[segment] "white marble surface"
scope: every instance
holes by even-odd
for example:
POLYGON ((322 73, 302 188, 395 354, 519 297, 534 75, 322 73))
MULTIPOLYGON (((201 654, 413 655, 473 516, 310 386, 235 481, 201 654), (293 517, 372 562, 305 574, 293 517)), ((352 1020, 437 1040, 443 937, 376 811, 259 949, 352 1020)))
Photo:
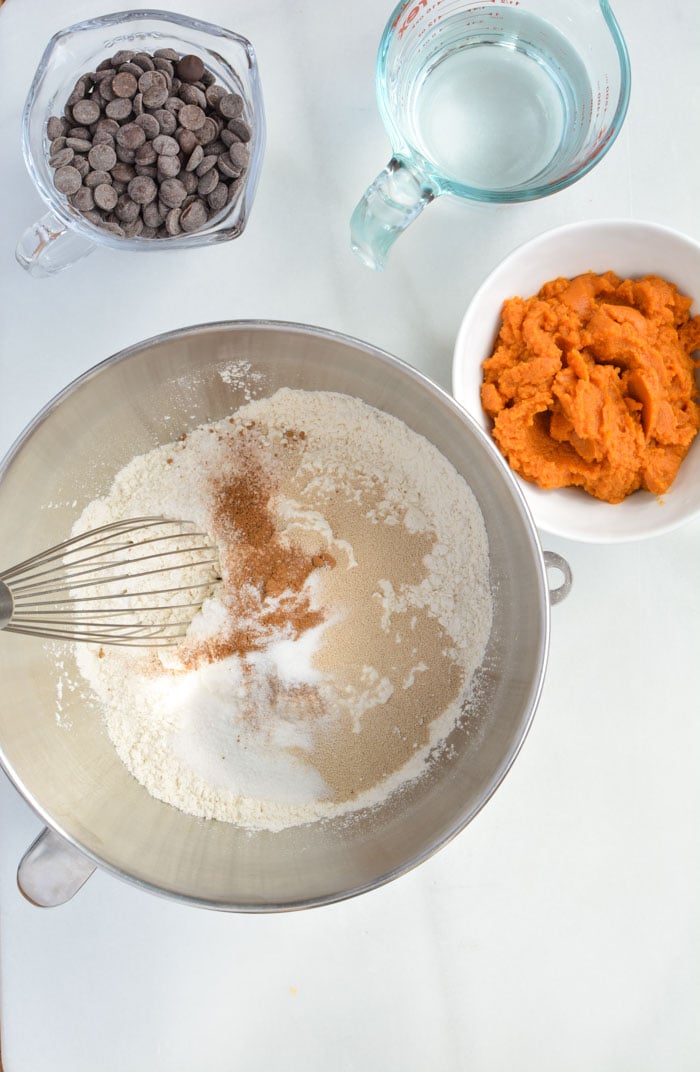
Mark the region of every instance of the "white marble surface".
MULTIPOLYGON (((459 838, 420 869, 375 893, 328 908, 270 918, 218 915, 175 905, 98 874, 64 908, 40 911, 23 902, 14 884, 17 860, 41 825, 4 777, 0 778, 0 1024, 5 1072, 148 1072, 316 1070, 502 1072, 690 1072, 700 1067, 700 860, 698 850, 700 731, 697 661, 700 644, 700 521, 674 534, 627 547, 593 547, 544 538, 544 545, 567 555, 576 576, 571 597, 553 611, 550 665, 538 714, 522 753, 493 800, 459 838)), ((51 32, 106 9, 102 0, 7 0, 0 10, 0 296, 0 450, 4 451, 40 406, 77 374, 124 346, 170 328, 217 319, 260 317, 308 322, 354 334, 396 353, 449 388, 452 344, 466 304, 486 272, 518 242, 562 221, 604 216, 640 217, 667 224, 700 239, 698 165, 700 12, 685 0, 614 0, 631 55, 634 87, 626 126, 609 155, 585 180, 545 202, 482 210, 440 200, 401 239, 383 276, 367 271, 348 251, 348 217, 360 194, 389 156, 374 101, 373 72, 377 41, 390 7, 372 0, 238 0, 182 0, 177 9, 234 28, 253 40, 260 62, 268 125, 268 148, 249 231, 238 242, 193 253, 138 258, 101 250, 53 280, 33 280, 14 263, 14 241, 43 209, 24 169, 19 148, 20 111, 35 66, 51 32)))

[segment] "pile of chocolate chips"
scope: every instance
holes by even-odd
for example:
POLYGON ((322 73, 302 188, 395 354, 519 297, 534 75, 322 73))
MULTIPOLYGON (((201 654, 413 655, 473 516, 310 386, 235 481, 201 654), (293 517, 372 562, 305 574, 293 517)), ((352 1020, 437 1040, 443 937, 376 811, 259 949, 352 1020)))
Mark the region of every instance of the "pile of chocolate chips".
POLYGON ((54 185, 91 223, 123 237, 166 238, 201 230, 240 194, 249 161, 250 126, 244 116, 244 98, 222 87, 197 55, 183 55, 166 48, 150 53, 121 50, 78 79, 61 115, 48 119, 49 162, 54 171, 54 185))

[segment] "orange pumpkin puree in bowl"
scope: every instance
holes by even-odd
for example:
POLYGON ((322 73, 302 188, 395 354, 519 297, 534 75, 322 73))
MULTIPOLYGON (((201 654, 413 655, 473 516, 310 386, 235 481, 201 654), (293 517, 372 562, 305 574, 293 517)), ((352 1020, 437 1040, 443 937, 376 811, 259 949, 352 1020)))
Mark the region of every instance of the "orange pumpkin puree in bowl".
POLYGON ((493 354, 483 362, 482 406, 493 422, 492 436, 511 466, 523 478, 548 489, 577 486, 599 499, 617 504, 640 487, 660 496, 669 488, 700 426, 700 410, 693 352, 700 349, 700 316, 690 317, 691 299, 680 294, 674 285, 655 275, 623 280, 611 272, 550 280, 531 298, 514 297, 504 302, 501 326, 493 354))

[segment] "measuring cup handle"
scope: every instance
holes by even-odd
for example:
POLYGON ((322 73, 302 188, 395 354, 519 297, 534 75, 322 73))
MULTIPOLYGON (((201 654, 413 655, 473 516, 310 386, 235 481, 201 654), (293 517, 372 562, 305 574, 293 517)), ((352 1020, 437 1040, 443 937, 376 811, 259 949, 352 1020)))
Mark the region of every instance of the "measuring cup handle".
POLYGON ((399 157, 395 156, 368 188, 352 214, 350 227, 352 249, 366 265, 377 270, 383 269, 388 251, 400 234, 413 222, 423 209, 437 195, 435 191, 399 157))
POLYGON ((19 264, 33 276, 42 277, 52 275, 71 265, 91 252, 95 247, 93 243, 67 229, 55 215, 48 213, 24 232, 16 248, 16 258, 19 264))

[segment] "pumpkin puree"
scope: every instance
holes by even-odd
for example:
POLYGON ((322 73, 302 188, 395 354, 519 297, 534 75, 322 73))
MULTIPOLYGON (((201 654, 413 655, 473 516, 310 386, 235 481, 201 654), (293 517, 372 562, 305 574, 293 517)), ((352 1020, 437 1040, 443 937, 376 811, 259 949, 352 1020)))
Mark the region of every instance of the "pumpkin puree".
POLYGON ((598 275, 590 272, 571 279, 559 278, 545 284, 535 297, 507 299, 502 309, 502 324, 492 356, 484 361, 481 397, 484 410, 494 420, 493 437, 512 468, 524 478, 548 489, 577 485, 596 498, 617 504, 639 487, 660 495, 670 487, 700 425, 700 409, 692 353, 700 348, 700 316, 690 318, 691 299, 680 294, 674 285, 655 275, 623 281, 611 271, 598 275))

